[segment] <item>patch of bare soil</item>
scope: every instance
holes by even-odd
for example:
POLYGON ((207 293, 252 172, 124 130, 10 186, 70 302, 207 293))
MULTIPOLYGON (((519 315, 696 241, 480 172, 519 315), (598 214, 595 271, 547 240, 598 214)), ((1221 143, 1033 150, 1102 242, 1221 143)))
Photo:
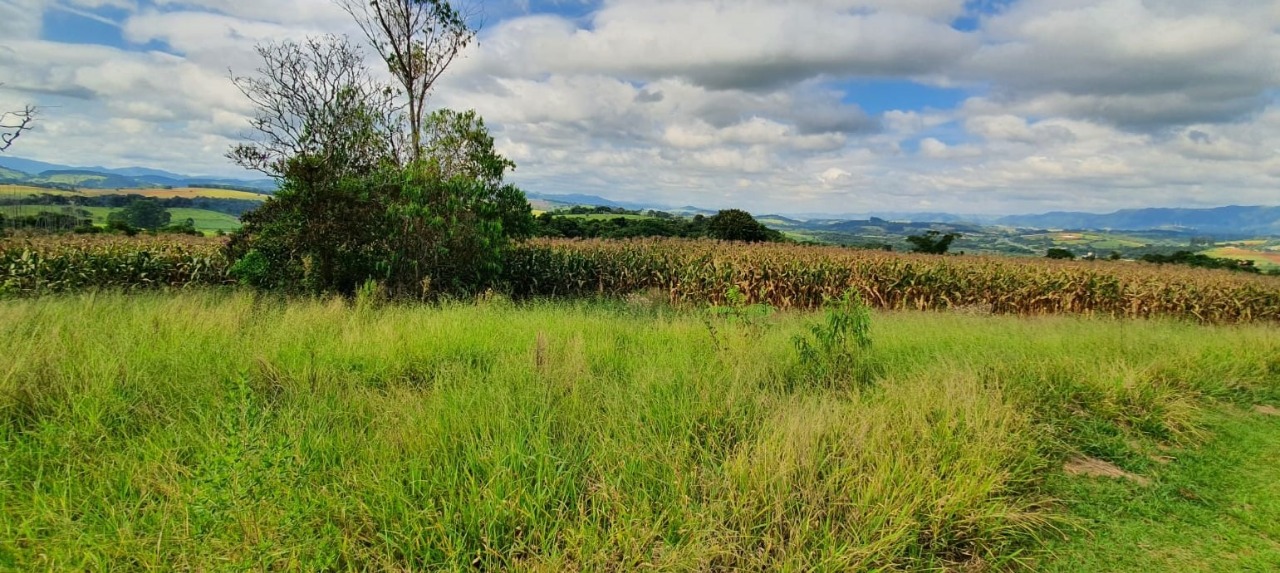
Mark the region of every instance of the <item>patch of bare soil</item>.
POLYGON ((1151 479, 1125 471, 1111 463, 1099 459, 1088 457, 1077 457, 1064 464, 1064 471, 1071 475, 1080 475, 1092 477, 1123 478, 1143 486, 1151 485, 1151 479))
POLYGON ((1253 409, 1255 413, 1271 416, 1280 416, 1280 410, 1275 407, 1268 405, 1255 405, 1253 409))

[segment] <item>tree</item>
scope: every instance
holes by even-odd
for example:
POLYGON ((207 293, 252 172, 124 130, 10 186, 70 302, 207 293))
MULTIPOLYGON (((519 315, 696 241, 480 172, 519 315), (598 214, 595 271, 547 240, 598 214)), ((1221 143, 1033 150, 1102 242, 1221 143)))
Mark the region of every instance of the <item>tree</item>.
POLYGON ((37 114, 37 107, 28 105, 19 111, 12 111, 0 112, 0 152, 7 151, 20 136, 33 128, 37 114))
POLYGON ((416 161, 423 157, 422 138, 426 126, 425 103, 435 83, 453 61, 475 39, 475 33, 466 22, 466 16, 447 0, 334 0, 337 4, 351 15, 401 86, 406 99, 410 140, 409 158, 416 161))
POLYGON ((233 147, 226 155, 240 166, 278 178, 285 177, 289 159, 302 156, 317 158, 327 170, 338 176, 371 173, 387 158, 393 158, 400 118, 395 106, 393 87, 370 78, 363 52, 344 37, 329 35, 298 41, 258 45, 257 51, 262 60, 256 76, 232 77, 233 82, 257 110, 250 122, 256 133, 251 141, 233 147))
POLYGON ((168 225, 171 220, 171 215, 160 202, 153 198, 135 199, 121 210, 112 212, 108 216, 108 225, 118 227, 122 224, 136 228, 154 230, 168 225))
POLYGON ((534 227, 531 208, 524 194, 513 185, 503 184, 506 171, 515 168, 515 163, 497 153, 494 148, 494 141, 481 117, 473 110, 462 112, 446 109, 434 111, 427 119, 424 131, 425 168, 433 175, 443 180, 458 178, 469 179, 480 182, 488 199, 496 208, 506 234, 513 238, 522 239, 532 236, 534 227))
POLYGON ((1071 260, 1075 259, 1075 255, 1069 250, 1064 248, 1049 248, 1045 257, 1052 259, 1071 260))
POLYGON ((730 209, 720 211, 708 220, 707 232, 710 237, 722 240, 733 241, 760 242, 772 240, 770 230, 745 211, 737 209, 730 209))
POLYGON ((961 234, 951 233, 943 234, 935 230, 931 230, 922 235, 916 235, 908 236, 906 240, 913 245, 912 252, 918 253, 935 254, 946 254, 950 246, 956 239, 960 238, 961 234))
POLYGON ((395 112, 387 89, 377 89, 348 44, 330 38, 299 45, 277 44, 259 50, 264 62, 261 78, 234 78, 256 105, 257 141, 234 148, 230 155, 244 165, 262 168, 280 178, 281 188, 259 208, 241 218, 244 224, 226 247, 235 275, 248 284, 264 288, 353 294, 370 280, 380 281, 390 295, 403 297, 472 292, 485 287, 499 275, 501 256, 510 239, 528 236, 534 228, 530 208, 521 190, 502 181, 513 163, 495 152, 493 139, 476 112, 438 111, 410 131, 429 136, 412 144, 425 157, 406 161, 398 145, 404 132, 403 115, 395 112))

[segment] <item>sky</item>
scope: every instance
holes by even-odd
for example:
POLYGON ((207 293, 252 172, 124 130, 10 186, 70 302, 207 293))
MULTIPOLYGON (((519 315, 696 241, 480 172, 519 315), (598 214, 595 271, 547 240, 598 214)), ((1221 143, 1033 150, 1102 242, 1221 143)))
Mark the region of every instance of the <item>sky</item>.
MULTIPOLYGON (((479 40, 437 85, 430 106, 479 110, 502 152, 519 165, 509 178, 527 191, 549 194, 582 193, 659 205, 746 209, 756 213, 935 212, 1001 214, 1070 210, 1103 212, 1133 207, 1280 204, 1280 0, 488 0, 478 5, 479 40)), ((0 0, 0 110, 41 106, 39 127, 19 140, 9 155, 71 165, 142 166, 191 174, 248 177, 223 155, 247 134, 251 108, 228 78, 255 71, 254 44, 333 32, 364 41, 348 16, 328 0, 0 0)))

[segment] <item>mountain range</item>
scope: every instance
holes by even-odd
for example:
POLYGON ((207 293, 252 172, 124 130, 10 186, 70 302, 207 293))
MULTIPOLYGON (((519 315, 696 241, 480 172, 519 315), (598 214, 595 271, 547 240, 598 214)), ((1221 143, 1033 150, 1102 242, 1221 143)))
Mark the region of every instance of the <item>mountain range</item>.
POLYGON ((62 188, 103 189, 129 189, 175 187, 209 187, 230 188, 269 193, 277 189, 277 183, 271 179, 242 179, 183 175, 166 171, 139 167, 118 168, 90 167, 80 167, 49 163, 7 156, 0 158, 0 184, 21 184, 62 188))
MULTIPOLYGON (((1263 235, 1280 236, 1280 206, 1233 206, 1203 209, 1175 208, 1126 209, 1110 213, 1064 212, 1003 216, 931 213, 886 212, 857 215, 837 215, 816 213, 784 216, 797 222, 827 226, 845 221, 876 218, 898 222, 924 223, 928 222, 952 225, 989 225, 1034 229, 1135 231, 1162 230, 1230 236, 1263 235)), ((0 184, 22 184, 60 188, 117 189, 169 187, 209 187, 232 188, 267 193, 273 192, 278 185, 273 179, 243 179, 189 176, 161 170, 138 167, 119 168, 77 167, 4 156, 0 160, 0 184)), ((716 211, 690 206, 676 207, 640 202, 615 200, 587 194, 553 194, 528 192, 527 196, 536 208, 547 210, 574 205, 606 206, 634 210, 658 210, 687 215, 711 215, 716 211)))
POLYGON ((1106 214, 1099 214, 1072 212, 1054 212, 1037 215, 1023 215, 1003 217, 994 220, 996 224, 1019 227, 1094 230, 1181 230, 1212 234, 1237 235, 1241 234, 1280 235, 1280 206, 1227 206, 1207 209, 1163 208, 1128 209, 1106 214))

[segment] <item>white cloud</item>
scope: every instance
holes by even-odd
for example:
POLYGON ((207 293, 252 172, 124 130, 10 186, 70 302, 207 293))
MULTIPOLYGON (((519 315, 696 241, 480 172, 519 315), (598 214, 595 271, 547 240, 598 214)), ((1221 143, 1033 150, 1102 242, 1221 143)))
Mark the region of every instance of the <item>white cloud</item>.
POLYGON ((567 19, 551 16, 535 16, 502 22, 484 36, 485 49, 477 64, 484 70, 503 75, 533 77, 548 73, 614 73, 626 78, 651 80, 677 77, 708 88, 765 90, 824 75, 899 77, 937 72, 977 48, 977 39, 924 15, 938 13, 940 6, 953 7, 957 2, 908 2, 908 11, 871 9, 889 3, 824 1, 800 3, 753 0, 722 1, 710 0, 622 0, 609 2, 593 15, 589 28, 582 28, 567 19))
POLYGON ((990 18, 984 24, 986 43, 959 71, 959 76, 994 83, 994 94, 981 105, 1027 115, 1048 116, 1057 114, 1100 119, 1121 124, 1150 127, 1201 120, 1228 120, 1266 107, 1267 93, 1280 83, 1280 14, 1275 3, 1244 0, 1205 2, 1170 0, 1021 0, 1004 13, 990 18))
MULTIPOLYGON (((534 14, 488 23, 478 47, 459 60, 439 86, 433 105, 479 109, 493 130, 499 148, 520 164, 513 179, 530 191, 587 193, 673 205, 738 206, 761 212, 856 212, 924 208, 965 212, 1022 212, 1061 208, 1101 210, 1149 204, 1275 203, 1280 174, 1280 3, 1251 0, 1021 0, 981 19, 978 31, 958 32, 949 23, 975 5, 961 0, 606 0, 584 19, 534 14), (961 104, 905 104, 870 115, 843 80, 911 82, 958 87, 970 94, 961 104)), ((226 77, 230 67, 243 74, 256 66, 252 44, 327 32, 358 34, 346 15, 328 0, 65 0, 62 4, 82 11, 107 6, 128 11, 121 28, 127 48, 43 42, 41 15, 54 0, 13 0, 1 3, 0 110, 32 101, 48 107, 38 130, 22 140, 19 155, 65 163, 151 166, 191 172, 229 174, 236 171, 221 155, 246 126, 247 105, 226 77), (166 52, 136 50, 141 46, 163 46, 166 52)))

